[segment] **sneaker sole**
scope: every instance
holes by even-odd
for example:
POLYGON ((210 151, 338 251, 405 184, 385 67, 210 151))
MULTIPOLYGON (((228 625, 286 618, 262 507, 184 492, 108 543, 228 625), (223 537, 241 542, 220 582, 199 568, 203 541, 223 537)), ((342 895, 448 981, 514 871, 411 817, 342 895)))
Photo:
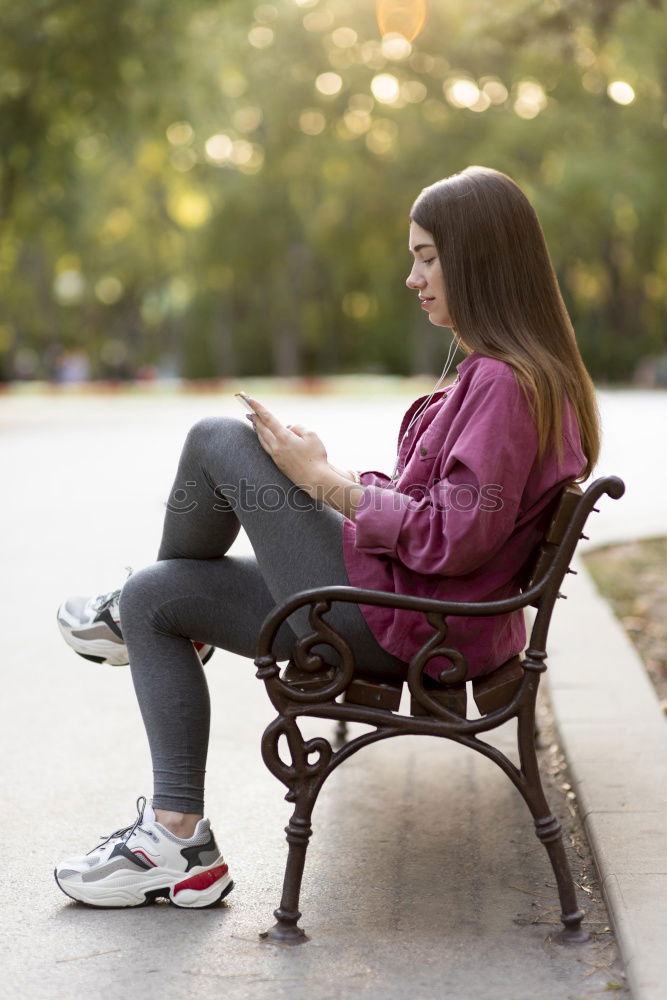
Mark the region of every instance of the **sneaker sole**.
POLYGON ((63 623, 61 619, 57 617, 58 626, 65 641, 73 650, 81 656, 94 662, 105 663, 115 666, 123 666, 128 665, 127 652, 125 645, 101 639, 89 640, 73 637, 70 626, 63 623))
MULTIPOLYGON (((102 640, 88 640, 74 638, 71 633, 71 628, 57 616, 58 627, 65 641, 78 655, 92 662, 114 666, 129 666, 126 647, 110 641, 102 640)), ((202 658, 200 650, 200 658, 203 665, 207 664, 215 651, 215 647, 211 646, 202 658)))
POLYGON ((147 906, 161 898, 167 898, 170 904, 178 908, 201 909, 217 906, 234 888, 234 883, 228 872, 210 882, 210 870, 198 873, 205 885, 196 888, 197 875, 184 880, 183 873, 173 876, 156 873, 154 877, 143 877, 130 885, 113 884, 112 878, 96 885, 72 884, 58 878, 57 869, 53 869, 56 884, 66 896, 85 905, 97 908, 126 908, 147 906), (188 882, 195 883, 195 887, 178 887, 188 882))

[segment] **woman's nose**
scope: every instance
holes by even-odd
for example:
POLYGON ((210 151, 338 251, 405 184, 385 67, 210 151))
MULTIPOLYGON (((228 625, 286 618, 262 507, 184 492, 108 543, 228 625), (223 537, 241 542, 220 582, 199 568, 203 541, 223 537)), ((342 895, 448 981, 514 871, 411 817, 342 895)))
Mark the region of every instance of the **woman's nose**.
POLYGON ((415 289, 419 288, 424 287, 425 282, 423 276, 416 274, 413 267, 406 280, 406 284, 408 288, 415 289))

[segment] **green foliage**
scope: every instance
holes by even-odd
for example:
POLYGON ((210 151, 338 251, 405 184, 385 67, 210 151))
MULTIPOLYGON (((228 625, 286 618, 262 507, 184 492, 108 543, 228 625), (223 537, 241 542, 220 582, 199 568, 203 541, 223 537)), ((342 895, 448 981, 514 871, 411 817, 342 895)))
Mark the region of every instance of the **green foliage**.
POLYGON ((665 18, 657 0, 434 0, 424 29, 404 56, 382 48, 372 0, 275 0, 271 3, 129 0, 91 6, 80 0, 36 0, 26 5, 0 0, 0 351, 6 373, 48 374, 65 351, 84 348, 97 375, 126 374, 148 364, 190 376, 371 370, 399 372, 438 369, 443 345, 406 292, 408 210, 420 187, 475 162, 505 171, 521 185, 537 207, 587 363, 596 377, 627 378, 641 356, 665 350, 667 281, 666 211, 663 195, 666 129, 665 18), (612 100, 607 89, 614 80, 626 83, 612 100))

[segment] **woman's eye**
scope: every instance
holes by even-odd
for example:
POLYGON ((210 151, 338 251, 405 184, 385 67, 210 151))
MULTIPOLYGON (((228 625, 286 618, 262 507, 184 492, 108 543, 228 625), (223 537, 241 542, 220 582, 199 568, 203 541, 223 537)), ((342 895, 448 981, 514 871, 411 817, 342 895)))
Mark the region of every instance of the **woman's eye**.
POLYGON ((432 263, 432 262, 437 258, 433 257, 432 258, 424 260, 423 263, 428 264, 432 263))

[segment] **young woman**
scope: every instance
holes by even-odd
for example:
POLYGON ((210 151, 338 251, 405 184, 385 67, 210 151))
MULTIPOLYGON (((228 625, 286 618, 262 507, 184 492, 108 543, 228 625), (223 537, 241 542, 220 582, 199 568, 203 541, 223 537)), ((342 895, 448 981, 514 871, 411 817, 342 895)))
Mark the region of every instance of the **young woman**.
MULTIPOLYGON (((62 631, 78 653, 129 663, 150 746, 154 772, 152 806, 139 799, 137 820, 85 855, 62 862, 55 871, 58 884, 68 896, 96 906, 135 906, 162 894, 181 907, 211 906, 232 888, 231 878, 204 813, 204 777, 209 729, 209 700, 202 662, 191 641, 228 650, 253 659, 259 626, 275 604, 301 589, 339 584, 453 600, 495 600, 518 593, 521 569, 534 548, 562 485, 589 477, 599 452, 599 424, 593 386, 580 355, 537 217, 522 191, 505 174, 476 165, 424 189, 411 209, 409 241, 413 262, 407 282, 435 326, 450 328, 465 354, 453 386, 436 389, 413 403, 403 418, 394 473, 341 471, 328 463, 325 445, 303 426, 284 427, 259 401, 249 399, 250 421, 214 417, 197 422, 186 439, 167 512, 157 563, 129 577, 122 590, 98 599, 71 598, 58 611, 62 631), (250 559, 226 554, 241 528, 247 532, 255 554, 250 559)), ((403 678, 407 662, 432 632, 418 613, 340 603, 333 607, 327 620, 351 642, 364 673, 403 678)), ((493 670, 525 647, 523 613, 485 618, 449 618, 448 643, 466 655, 470 677, 493 670)), ((309 632, 306 609, 283 625, 277 638, 277 659, 289 659, 296 636, 309 632)), ((435 679, 444 664, 431 661, 426 669, 435 679)))

